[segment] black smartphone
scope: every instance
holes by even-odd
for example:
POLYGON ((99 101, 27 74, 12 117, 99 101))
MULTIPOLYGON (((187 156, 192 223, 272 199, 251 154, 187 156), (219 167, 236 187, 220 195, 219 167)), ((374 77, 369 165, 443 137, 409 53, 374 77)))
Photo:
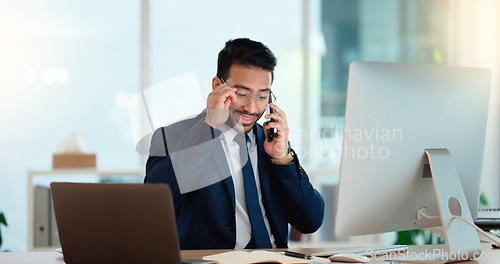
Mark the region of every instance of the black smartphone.
MULTIPOLYGON (((273 94, 269 93, 268 103, 266 109, 266 115, 273 113, 273 109, 271 107, 270 109, 269 103, 273 102, 272 101, 272 95, 273 94)), ((268 142, 271 142, 275 133, 275 129, 274 128, 270 128, 269 130, 268 128, 268 142)), ((270 118, 272 119, 266 119, 266 122, 274 122, 274 119, 270 118)))

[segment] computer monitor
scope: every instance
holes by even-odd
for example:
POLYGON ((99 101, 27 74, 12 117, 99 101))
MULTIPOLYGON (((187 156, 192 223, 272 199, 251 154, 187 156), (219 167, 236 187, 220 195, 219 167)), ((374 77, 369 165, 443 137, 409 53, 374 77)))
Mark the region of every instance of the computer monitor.
MULTIPOLYGON (((425 228, 453 224, 454 230, 448 232, 447 243, 457 239, 455 235, 471 228, 477 239, 475 230, 456 219, 450 221, 449 205, 453 214, 460 213, 473 219, 477 217, 487 120, 491 78, 490 70, 486 69, 443 66, 353 61, 350 65, 345 116, 335 232, 340 237, 425 228), (416 216, 421 209, 431 216, 448 216, 434 219, 416 216), (463 189, 467 202, 462 201, 449 192, 459 192, 463 189), (431 171, 435 174, 444 174, 441 183, 435 183, 431 171), (440 193, 441 203, 437 203, 436 188, 440 193), (453 178, 458 178, 462 185, 453 184, 453 178), (429 166, 428 155, 434 155, 429 166), (450 167, 456 168, 455 177, 450 167), (436 150, 427 154, 428 149, 436 150)), ((467 240, 458 246, 475 251, 480 244, 478 239, 471 246, 467 240)))

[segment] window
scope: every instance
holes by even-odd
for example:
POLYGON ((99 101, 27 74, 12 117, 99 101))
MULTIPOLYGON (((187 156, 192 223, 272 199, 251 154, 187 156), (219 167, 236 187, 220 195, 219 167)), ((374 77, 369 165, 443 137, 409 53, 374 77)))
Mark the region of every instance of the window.
POLYGON ((57 151, 61 141, 71 132, 78 132, 86 138, 88 150, 97 154, 97 165, 99 169, 139 169, 142 165, 131 140, 128 124, 127 103, 128 96, 138 91, 140 71, 140 21, 139 2, 135 0, 114 2, 104 1, 71 1, 51 0, 37 1, 22 0, 18 1, 2 1, 0 5, 0 83, 0 120, 1 126, 0 149, 0 210, 4 212, 9 224, 9 228, 1 228, 4 241, 2 248, 14 251, 25 251, 27 247, 27 206, 26 179, 28 170, 46 170, 51 168, 52 153, 57 151))

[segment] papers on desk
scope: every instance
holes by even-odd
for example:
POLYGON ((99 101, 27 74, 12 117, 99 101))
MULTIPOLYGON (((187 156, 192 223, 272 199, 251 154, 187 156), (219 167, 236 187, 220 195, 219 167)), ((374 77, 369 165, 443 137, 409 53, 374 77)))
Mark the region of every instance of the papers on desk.
POLYGON ((312 261, 319 262, 330 262, 330 260, 322 258, 317 257, 313 257, 313 260, 302 259, 283 255, 277 252, 273 252, 261 250, 257 250, 252 252, 244 251, 231 251, 227 252, 203 257, 203 260, 215 260, 219 264, 243 264, 266 263, 298 263, 308 263, 312 261))

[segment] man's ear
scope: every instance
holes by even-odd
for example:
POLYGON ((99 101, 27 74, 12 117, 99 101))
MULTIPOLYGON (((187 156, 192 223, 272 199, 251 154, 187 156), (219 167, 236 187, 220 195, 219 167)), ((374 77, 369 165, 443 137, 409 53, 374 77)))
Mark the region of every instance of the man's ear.
POLYGON ((219 77, 215 76, 212 80, 212 90, 213 90, 222 84, 222 83, 219 77))

